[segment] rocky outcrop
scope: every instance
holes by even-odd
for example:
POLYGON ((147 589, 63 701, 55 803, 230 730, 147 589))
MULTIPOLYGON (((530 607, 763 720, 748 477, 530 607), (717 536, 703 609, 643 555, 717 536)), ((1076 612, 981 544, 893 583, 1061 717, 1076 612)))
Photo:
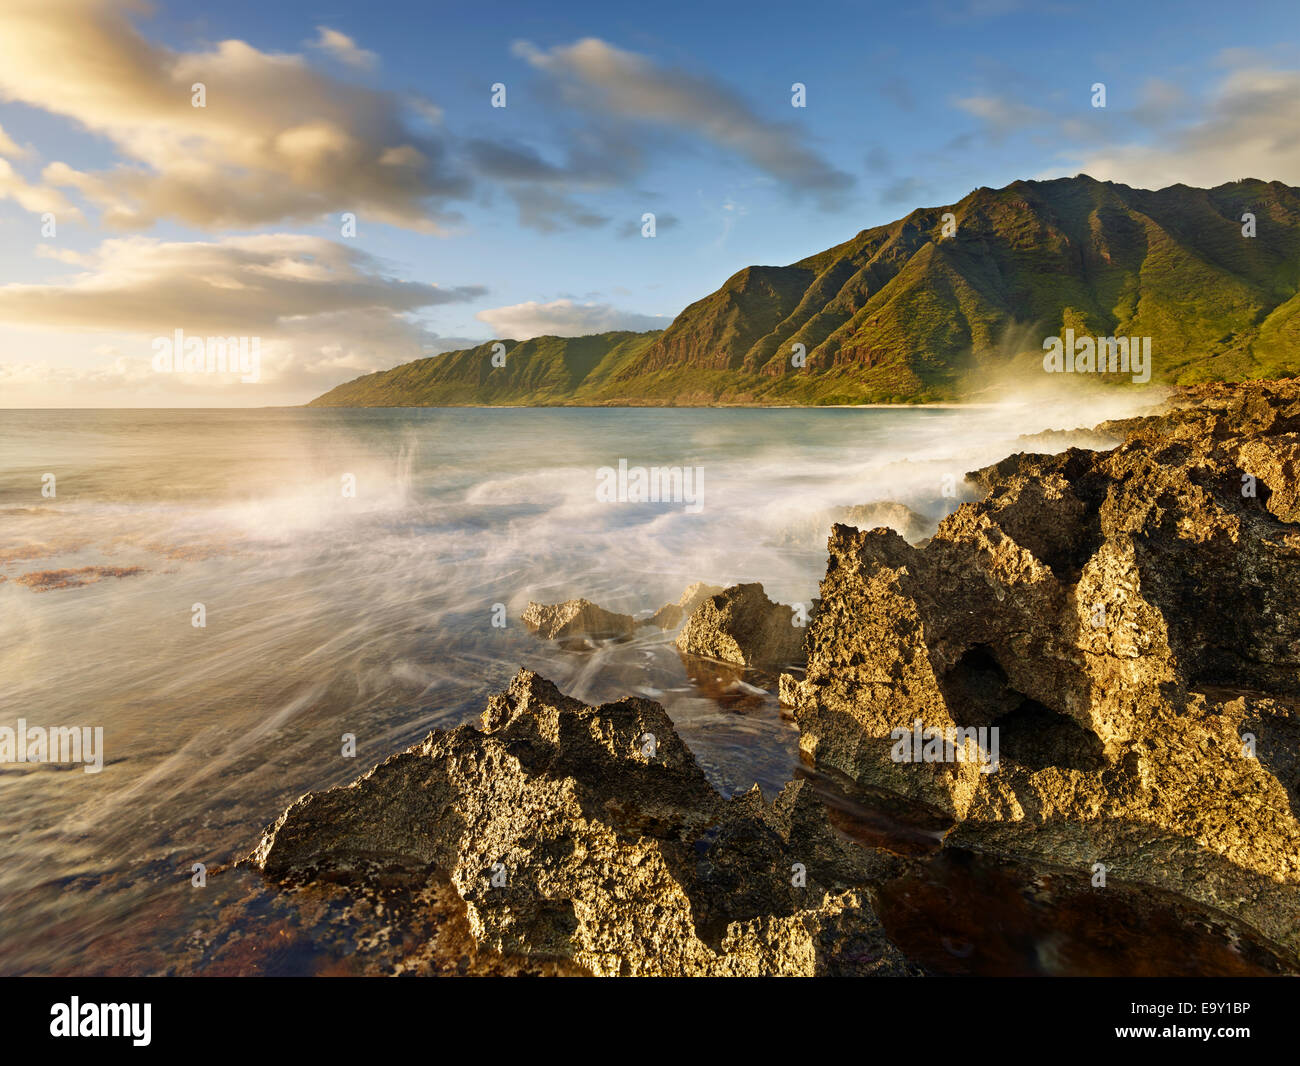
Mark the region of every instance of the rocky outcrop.
POLYGON ((801 747, 814 764, 856 783, 913 797, 948 813, 957 825, 947 839, 1085 870, 1101 863, 1111 877, 1160 886, 1235 914, 1293 953, 1300 952, 1300 623, 1300 526, 1295 526, 1300 392, 1293 384, 1189 390, 1161 417, 1105 427, 1128 438, 1114 451, 1016 455, 970 476, 989 494, 949 515, 925 548, 912 548, 893 531, 834 527, 820 609, 809 633, 806 677, 781 686, 801 729, 801 747), (992 735, 957 731, 998 729, 997 770, 990 772, 992 735))
POLYGON ((479 725, 433 733, 422 743, 385 761, 352 785, 302 797, 267 831, 250 858, 270 880, 288 887, 310 882, 371 884, 409 880, 420 892, 445 877, 463 902, 469 929, 480 950, 533 960, 559 960, 596 975, 715 975, 916 973, 880 930, 868 886, 901 862, 842 842, 803 783, 791 784, 769 805, 757 789, 727 801, 713 790, 659 704, 633 698, 593 708, 566 697, 538 675, 521 671, 506 692, 491 698, 479 725))
POLYGON ((703 582, 696 582, 686 589, 677 603, 664 605, 642 624, 653 625, 665 630, 676 629, 684 619, 690 616, 704 599, 718 594, 723 591, 722 587, 709 585, 703 582))
POLYGON ((587 639, 628 639, 639 626, 655 626, 662 629, 676 629, 704 599, 723 591, 722 587, 696 582, 688 587, 677 602, 665 605, 649 617, 640 619, 609 611, 586 599, 575 599, 554 605, 540 604, 530 601, 520 619, 541 638, 580 643, 587 639))
MULTIPOLYGON (((808 767, 769 804, 757 790, 728 799, 715 792, 659 704, 636 698, 589 708, 527 671, 489 703, 479 726, 437 733, 346 787, 304 797, 269 828, 250 859, 277 885, 413 885, 399 910, 445 929, 450 912, 475 945, 474 972, 575 972, 601 974, 805 974, 913 972, 890 938, 904 944, 908 892, 945 894, 920 875, 922 854, 1025 865, 1085 896, 1110 884, 1111 915, 1139 915, 1122 898, 1172 894, 1192 925, 1219 919, 1236 927, 1225 955, 1256 935, 1290 972, 1300 966, 1300 384, 1273 384, 1185 389, 1155 416, 1105 424, 1098 432, 1124 441, 1112 450, 1015 455, 968 476, 986 495, 948 515, 924 546, 912 546, 894 529, 833 526, 821 596, 805 630, 757 584, 688 589, 677 608, 696 602, 676 641, 682 652, 749 666, 791 667, 779 677, 780 702, 792 708, 808 767)), ((543 635, 631 631, 632 619, 577 601, 528 611, 543 635)), ((678 624, 665 607, 655 625, 678 624)))
POLYGON ((761 584, 752 583, 733 586, 702 601, 688 620, 677 639, 677 647, 690 654, 745 665, 785 665, 802 660, 802 644, 806 629, 796 624, 800 619, 792 607, 771 602, 766 595, 761 584))
POLYGON ((579 598, 555 605, 545 605, 530 601, 520 619, 539 636, 548 639, 567 639, 589 637, 595 639, 630 638, 637 625, 631 616, 610 612, 587 600, 579 598))

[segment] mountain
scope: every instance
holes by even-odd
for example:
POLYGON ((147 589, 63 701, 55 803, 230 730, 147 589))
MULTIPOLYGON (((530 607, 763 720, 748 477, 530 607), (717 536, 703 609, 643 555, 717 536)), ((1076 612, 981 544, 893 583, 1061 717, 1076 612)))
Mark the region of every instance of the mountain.
POLYGON ((953 206, 922 209, 789 266, 747 266, 710 295, 688 307, 663 331, 505 342, 505 366, 492 366, 493 342, 363 376, 311 401, 314 406, 554 404, 819 404, 939 400, 954 397, 1015 372, 1042 375, 1043 339, 1072 328, 1077 335, 1152 337, 1153 380, 1176 383, 1282 377, 1300 373, 1300 189, 1248 178, 1207 190, 1178 185, 1152 192, 1081 176, 1048 181, 1017 181, 1002 189, 979 188, 953 206), (793 366, 794 345, 803 345, 807 365, 793 366), (1243 215, 1254 215, 1255 236, 1243 235, 1243 215), (947 212, 957 231, 945 235, 947 212))

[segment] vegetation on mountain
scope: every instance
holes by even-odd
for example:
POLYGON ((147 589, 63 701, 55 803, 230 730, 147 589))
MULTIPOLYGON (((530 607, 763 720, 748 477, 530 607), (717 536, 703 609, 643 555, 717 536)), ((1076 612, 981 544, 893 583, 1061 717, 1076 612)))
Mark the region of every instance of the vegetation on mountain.
POLYGON ((1072 328, 1077 335, 1152 337, 1153 380, 1177 384, 1287 377, 1300 371, 1300 189, 1250 178, 1206 190, 1177 185, 1153 192, 1081 176, 1047 181, 1017 181, 1002 189, 978 188, 955 205, 922 209, 789 266, 749 266, 684 311, 663 331, 507 341, 505 365, 492 364, 493 342, 407 364, 343 384, 312 402, 318 406, 630 404, 821 404, 934 401, 971 395, 1018 374, 1042 375, 1043 340, 1072 328))

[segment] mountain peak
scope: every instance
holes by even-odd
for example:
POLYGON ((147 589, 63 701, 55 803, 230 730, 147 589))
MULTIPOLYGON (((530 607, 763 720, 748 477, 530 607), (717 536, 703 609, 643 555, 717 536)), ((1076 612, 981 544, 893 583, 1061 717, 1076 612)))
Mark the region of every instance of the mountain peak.
POLYGON ((918 208, 895 222, 862 230, 846 242, 786 266, 749 265, 731 276, 717 291, 685 308, 662 333, 535 339, 514 347, 504 368, 487 365, 489 346, 426 360, 418 375, 403 367, 338 387, 314 403, 848 403, 950 398, 1011 367, 1042 374, 1042 340, 1070 328, 1079 335, 1151 337, 1155 380, 1180 382, 1288 375, 1300 371, 1300 189, 1248 179, 1204 190, 1177 184, 1154 192, 1081 175, 976 188, 955 206, 918 208), (1247 211, 1259 221, 1250 237, 1242 224, 1247 211), (956 217, 955 233, 943 225, 948 211, 956 217))

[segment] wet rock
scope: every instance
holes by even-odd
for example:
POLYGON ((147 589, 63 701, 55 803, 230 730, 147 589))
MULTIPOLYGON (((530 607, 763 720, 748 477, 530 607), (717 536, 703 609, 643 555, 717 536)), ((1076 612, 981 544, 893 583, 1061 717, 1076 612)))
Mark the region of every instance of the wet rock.
POLYGON ((607 611, 583 597, 555 605, 544 605, 530 601, 520 619, 539 636, 548 639, 568 639, 586 637, 597 639, 625 638, 632 637, 636 624, 631 616, 607 611))
POLYGON ((913 548, 894 532, 834 527, 820 608, 809 632, 807 677, 781 686, 801 728, 801 748, 817 767, 933 805, 957 821, 949 840, 1088 871, 1103 863, 1109 876, 1164 888, 1230 912, 1295 953, 1300 952, 1300 809, 1295 706, 1300 697, 1300 527, 1290 523, 1300 491, 1294 450, 1300 426, 1300 387, 1274 383, 1186 390, 1159 416, 1106 426, 1127 439, 1114 450, 1015 455, 971 476, 988 494, 948 516, 924 548, 913 548), (975 751, 955 729, 999 729, 998 768, 989 773, 991 750, 975 751), (944 761, 922 761, 909 738, 926 729, 942 731, 926 752, 944 761))
POLYGON ((710 585, 703 582, 696 582, 686 589, 677 603, 664 605, 656 613, 641 624, 654 625, 662 629, 676 629, 684 619, 690 616, 704 599, 722 592, 722 587, 710 585))
POLYGON ((469 931, 480 950, 536 961, 557 960, 597 975, 916 974, 881 931, 868 885, 899 869, 900 860, 845 843, 830 827, 823 808, 801 783, 789 784, 770 805, 756 789, 727 801, 712 789, 659 704, 631 698, 593 708, 565 696, 536 674, 521 671, 506 692, 490 699, 480 724, 432 734, 346 787, 304 796, 267 830, 250 859, 270 881, 287 888, 313 883, 400 884, 405 877, 420 892, 444 878, 463 902, 469 931))
POLYGON ((759 582, 733 586, 702 601, 688 620, 677 639, 677 647, 690 654, 746 665, 782 665, 803 661, 802 644, 806 629, 795 624, 797 620, 794 608, 770 601, 759 582))

